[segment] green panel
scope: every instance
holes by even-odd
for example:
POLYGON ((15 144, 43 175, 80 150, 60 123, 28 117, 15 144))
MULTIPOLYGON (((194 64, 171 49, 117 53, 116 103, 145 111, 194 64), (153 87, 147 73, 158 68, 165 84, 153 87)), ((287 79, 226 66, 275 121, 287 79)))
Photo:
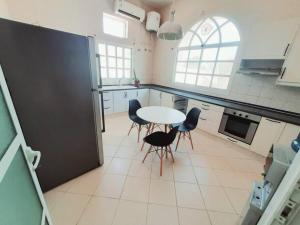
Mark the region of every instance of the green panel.
POLYGON ((16 132, 9 112, 4 97, 2 90, 0 88, 0 161, 10 144, 13 140, 16 135, 16 132))
POLYGON ((19 149, 14 158, 4 178, 0 184, 0 224, 7 225, 41 225, 42 213, 43 210, 29 170, 25 160, 26 160, 22 151, 19 149))

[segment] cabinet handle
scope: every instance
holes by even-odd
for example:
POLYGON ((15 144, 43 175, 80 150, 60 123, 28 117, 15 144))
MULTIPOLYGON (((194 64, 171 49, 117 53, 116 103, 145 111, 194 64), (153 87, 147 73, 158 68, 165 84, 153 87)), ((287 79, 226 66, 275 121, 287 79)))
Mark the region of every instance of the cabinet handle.
POLYGON ((286 71, 286 67, 285 67, 282 72, 280 80, 281 79, 282 79, 286 71))
POLYGON ((266 118, 266 120, 274 123, 279 123, 280 124, 282 122, 274 120, 266 118))
POLYGON ((137 92, 136 96, 139 97, 139 92, 137 90, 136 94, 137 92))
POLYGON ((237 142, 236 140, 233 140, 229 138, 226 139, 234 143, 238 143, 237 142))
POLYGON ((210 105, 205 104, 201 104, 206 107, 210 107, 210 105))
POLYGON ((105 109, 106 110, 111 108, 109 107, 107 107, 103 109, 105 109))
POLYGON ((208 111, 210 109, 204 108, 201 107, 202 110, 208 111))
POLYGON ((200 118, 200 120, 206 121, 208 119, 200 118))
POLYGON ((290 47, 290 43, 289 43, 286 48, 284 52, 283 56, 286 56, 289 48, 290 47))
POLYGON ((102 100, 105 102, 110 101, 109 99, 105 100, 107 99, 102 100))

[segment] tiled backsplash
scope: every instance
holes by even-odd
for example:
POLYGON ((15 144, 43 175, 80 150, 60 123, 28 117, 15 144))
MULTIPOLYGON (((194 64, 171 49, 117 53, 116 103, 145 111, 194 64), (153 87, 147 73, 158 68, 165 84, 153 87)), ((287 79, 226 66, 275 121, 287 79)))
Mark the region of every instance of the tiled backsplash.
POLYGON ((278 109, 300 113, 300 88, 295 87, 291 87, 281 86, 276 85, 276 81, 277 77, 245 75, 241 74, 236 74, 233 79, 232 84, 229 95, 227 98, 239 101, 255 104, 278 109))

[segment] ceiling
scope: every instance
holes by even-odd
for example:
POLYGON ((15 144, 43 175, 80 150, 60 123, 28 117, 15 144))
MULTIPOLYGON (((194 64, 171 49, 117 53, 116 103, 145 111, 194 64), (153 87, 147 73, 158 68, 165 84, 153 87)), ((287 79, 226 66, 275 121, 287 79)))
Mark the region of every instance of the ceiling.
POLYGON ((163 7, 173 2, 173 0, 142 0, 144 3, 150 6, 160 8, 158 7, 163 7))

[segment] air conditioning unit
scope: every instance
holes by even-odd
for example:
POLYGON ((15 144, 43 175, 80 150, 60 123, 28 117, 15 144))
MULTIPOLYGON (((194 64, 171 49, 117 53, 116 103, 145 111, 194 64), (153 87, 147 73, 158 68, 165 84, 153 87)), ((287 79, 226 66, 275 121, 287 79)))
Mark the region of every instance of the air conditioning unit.
POLYGON ((115 12, 122 15, 138 20, 141 22, 143 22, 145 19, 145 10, 133 4, 123 0, 115 0, 115 12))

